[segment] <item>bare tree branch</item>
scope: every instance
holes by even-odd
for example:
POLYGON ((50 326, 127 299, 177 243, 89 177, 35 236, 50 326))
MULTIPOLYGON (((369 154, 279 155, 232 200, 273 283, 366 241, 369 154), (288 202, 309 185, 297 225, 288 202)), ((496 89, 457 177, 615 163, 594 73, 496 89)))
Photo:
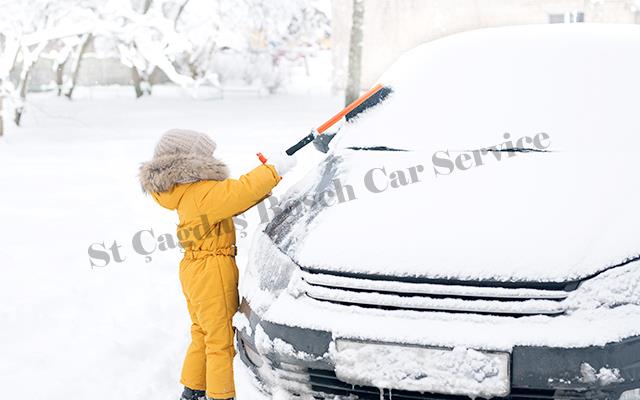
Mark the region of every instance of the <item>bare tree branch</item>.
POLYGON ((174 18, 174 29, 177 29, 178 22, 184 11, 184 10, 190 1, 191 0, 184 0, 182 4, 180 6, 174 18))

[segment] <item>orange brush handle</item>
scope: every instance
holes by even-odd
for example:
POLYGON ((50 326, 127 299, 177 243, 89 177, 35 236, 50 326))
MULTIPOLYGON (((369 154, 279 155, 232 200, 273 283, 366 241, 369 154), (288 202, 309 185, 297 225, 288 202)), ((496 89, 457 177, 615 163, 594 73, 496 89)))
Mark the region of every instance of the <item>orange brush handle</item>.
POLYGON ((352 111, 360 105, 374 94, 383 88, 383 85, 377 84, 361 96, 338 113, 321 125, 317 129, 318 134, 321 134, 340 120, 347 114, 352 111))
MULTIPOLYGON (((383 84, 377 84, 342 110, 314 130, 293 146, 286 150, 286 155, 292 155, 305 146, 313 141, 316 136, 323 134, 323 133, 346 115, 355 109, 383 88, 383 84)), ((266 158, 261 153, 257 153, 258 157, 263 164, 267 162, 266 158)))

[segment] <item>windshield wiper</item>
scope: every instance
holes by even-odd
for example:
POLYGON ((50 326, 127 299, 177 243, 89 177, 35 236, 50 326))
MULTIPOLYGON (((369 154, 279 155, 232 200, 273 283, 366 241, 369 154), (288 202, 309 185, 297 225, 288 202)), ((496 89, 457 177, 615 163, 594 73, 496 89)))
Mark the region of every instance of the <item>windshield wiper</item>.
POLYGON ((493 148, 489 148, 481 149, 481 151, 492 152, 505 152, 518 153, 539 152, 550 152, 549 150, 532 148, 519 148, 515 147, 513 148, 498 148, 500 149, 493 148))
POLYGON ((389 151, 406 152, 410 150, 393 148, 385 146, 380 146, 362 147, 353 146, 349 147, 346 147, 347 149, 359 151, 389 151))

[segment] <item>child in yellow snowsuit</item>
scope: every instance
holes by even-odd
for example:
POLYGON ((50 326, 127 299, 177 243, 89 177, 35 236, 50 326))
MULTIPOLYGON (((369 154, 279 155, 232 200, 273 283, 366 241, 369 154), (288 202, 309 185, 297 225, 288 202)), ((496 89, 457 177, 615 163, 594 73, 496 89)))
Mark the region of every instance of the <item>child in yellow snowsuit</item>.
POLYGON ((184 257, 180 264, 180 279, 191 320, 191 342, 186 355, 182 371, 181 383, 185 386, 182 400, 201 400, 208 399, 230 399, 235 397, 232 363, 234 355, 232 318, 238 307, 238 271, 235 261, 235 230, 232 217, 245 211, 265 198, 278 183, 282 175, 295 164, 295 158, 282 156, 264 165, 259 166, 237 180, 228 178, 228 167, 213 156, 216 145, 206 134, 182 130, 171 130, 163 135, 156 147, 153 159, 140 167, 140 180, 144 191, 150 194, 162 206, 171 210, 177 210, 179 216, 178 237, 184 250, 184 257))

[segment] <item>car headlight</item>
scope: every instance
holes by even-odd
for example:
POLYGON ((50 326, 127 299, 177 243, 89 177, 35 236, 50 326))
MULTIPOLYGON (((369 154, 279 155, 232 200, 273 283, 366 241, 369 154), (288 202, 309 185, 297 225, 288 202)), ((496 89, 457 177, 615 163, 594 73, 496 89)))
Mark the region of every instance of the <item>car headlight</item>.
POLYGON ((592 278, 585 281, 571 294, 567 300, 569 311, 584 309, 609 308, 613 308, 626 305, 640 305, 640 260, 635 260, 622 266, 613 268, 603 272, 592 278))
POLYGON ((250 251, 248 264, 243 276, 240 288, 241 294, 249 303, 254 311, 260 315, 268 308, 289 284, 293 274, 297 269, 296 264, 286 255, 279 250, 269 237, 262 231, 258 231, 255 235, 250 251))

